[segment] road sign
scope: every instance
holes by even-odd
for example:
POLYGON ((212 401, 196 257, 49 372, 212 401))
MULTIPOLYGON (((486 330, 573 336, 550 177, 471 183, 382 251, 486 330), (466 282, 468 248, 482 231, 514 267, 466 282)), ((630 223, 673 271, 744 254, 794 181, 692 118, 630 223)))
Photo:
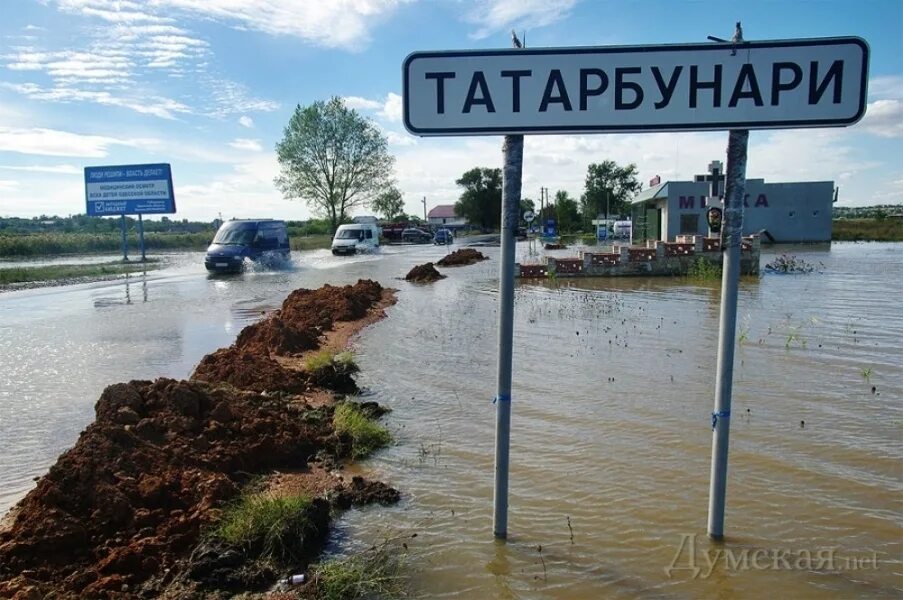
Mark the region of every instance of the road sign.
POLYGON ((85 167, 85 182, 87 209, 87 214, 93 216, 136 214, 167 214, 176 212, 170 164, 145 164, 137 165, 85 167))
POLYGON ((864 39, 851 37, 751 42, 637 46, 414 52, 403 63, 403 112, 405 128, 415 135, 490 135, 540 133, 591 133, 641 131, 683 131, 844 126, 857 122, 865 112, 869 49, 864 39))
POLYGON ((535 217, 535 214, 531 211, 527 211, 523 214, 523 218, 525 222, 529 223, 533 221, 535 217))

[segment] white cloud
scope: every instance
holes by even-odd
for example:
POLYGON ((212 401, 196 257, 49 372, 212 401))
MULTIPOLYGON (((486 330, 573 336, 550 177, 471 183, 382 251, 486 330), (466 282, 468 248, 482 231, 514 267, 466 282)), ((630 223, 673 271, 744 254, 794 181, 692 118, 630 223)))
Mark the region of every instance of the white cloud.
POLYGON ((347 96, 342 98, 347 107, 358 110, 375 111, 379 110, 383 107, 383 103, 378 101, 355 96, 347 96))
POLYGON ((0 86, 17 92, 33 100, 57 102, 89 102, 103 105, 123 107, 142 114, 146 114, 166 119, 174 119, 176 113, 190 113, 189 107, 177 101, 168 98, 143 96, 139 98, 117 96, 107 91, 96 91, 79 89, 66 86, 50 88, 43 88, 33 83, 18 84, 0 83, 0 86))
POLYGON ((369 42, 371 28, 389 16, 404 0, 332 0, 328 1, 300 0, 155 0, 147 5, 119 0, 56 0, 61 9, 120 23, 151 22, 166 22, 179 13, 220 21, 237 29, 250 29, 273 35, 295 36, 315 45, 362 50, 369 42))
POLYGON ((278 102, 263 99, 252 96, 247 86, 227 79, 217 79, 208 77, 202 81, 211 90, 212 106, 208 112, 217 117, 223 118, 232 115, 250 112, 269 112, 277 110, 280 106, 278 102))
POLYGON ((403 105, 401 96, 394 93, 389 93, 386 99, 382 109, 379 114, 386 119, 392 122, 400 122, 402 118, 403 105))
POLYGON ((11 180, 4 180, 0 179, 0 191, 11 191, 20 187, 19 182, 11 180))
POLYGON ((350 108, 367 112, 371 112, 385 120, 396 123, 401 122, 403 107, 402 96, 393 92, 389 92, 383 100, 377 100, 365 98, 357 96, 347 96, 342 98, 346 106, 350 108))
POLYGON ((417 139, 412 135, 389 130, 384 130, 383 132, 386 136, 388 143, 393 146, 409 146, 417 144, 417 139))
POLYGON ((238 123, 245 128, 254 128, 254 123, 251 117, 244 115, 239 118, 238 123))
POLYGON ((466 20, 481 27, 473 33, 472 37, 480 39, 487 37, 493 33, 515 29, 530 29, 545 26, 567 17, 578 0, 481 0, 477 5, 468 15, 466 20))
POLYGON ((868 92, 871 99, 903 99, 903 76, 897 75, 881 76, 870 78, 868 92))
POLYGON ((19 153, 52 156, 67 156, 93 158, 100 158, 108 155, 108 150, 111 145, 134 145, 134 142, 118 140, 110 137, 91 135, 84 135, 58 130, 39 128, 24 129, 20 128, 0 127, 0 151, 15 152, 19 153))
POLYGON ((892 138, 903 138, 903 100, 892 99, 890 100, 879 100, 869 103, 865 115, 862 120, 857 126, 862 127, 867 131, 881 137, 892 138))
POLYGON ((233 148, 240 150, 256 152, 262 152, 262 147, 259 140, 243 138, 237 138, 228 144, 233 148))
POLYGON ((59 165, 30 165, 22 166, 0 165, 0 169, 28 172, 71 175, 79 175, 83 173, 83 169, 70 164, 61 164, 59 165))

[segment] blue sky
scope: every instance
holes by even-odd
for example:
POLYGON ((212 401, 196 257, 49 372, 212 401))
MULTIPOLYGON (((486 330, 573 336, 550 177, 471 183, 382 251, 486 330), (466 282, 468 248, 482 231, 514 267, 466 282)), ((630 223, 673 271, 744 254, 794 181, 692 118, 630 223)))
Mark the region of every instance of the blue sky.
MULTIPOLYGON (((709 35, 731 37, 734 20, 742 20, 747 40, 856 35, 869 41, 871 52, 868 112, 860 123, 850 128, 751 132, 748 176, 777 181, 834 180, 840 188, 840 204, 903 203, 903 0, 728 2, 723 1, 433 0, 0 0, 0 215, 76 214, 85 210, 82 168, 87 165, 172 162, 179 217, 198 219, 267 216, 297 219, 311 215, 304 202, 284 199, 271 183, 278 170, 273 150, 294 107, 337 94, 384 129, 396 160, 396 175, 410 212, 419 213, 424 195, 428 206, 454 202, 459 192, 453 181, 472 166, 500 167, 500 137, 418 139, 406 133, 401 123, 401 62, 414 50, 508 47, 512 27, 524 33, 529 47, 697 42, 709 35)), ((528 136, 525 153, 524 196, 536 197, 541 186, 581 194, 587 164, 607 159, 637 163, 643 182, 658 174, 664 179, 684 179, 704 170, 709 161, 723 158, 727 133, 671 133, 667 134, 528 136)))

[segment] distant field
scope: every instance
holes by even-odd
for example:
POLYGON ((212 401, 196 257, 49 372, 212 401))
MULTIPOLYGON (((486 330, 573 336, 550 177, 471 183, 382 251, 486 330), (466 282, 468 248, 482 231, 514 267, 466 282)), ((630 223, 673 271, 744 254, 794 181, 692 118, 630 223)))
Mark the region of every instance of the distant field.
POLYGON ((903 219, 891 218, 883 219, 835 219, 833 223, 832 240, 837 241, 903 241, 903 219))
MULTIPOLYGON (((121 238, 117 232, 96 234, 90 233, 52 233, 0 235, 0 258, 52 256, 71 254, 112 253, 120 251, 121 238)), ((145 238, 146 250, 151 251, 205 250, 216 233, 212 231, 197 233, 146 233, 145 238)), ((330 247, 331 236, 327 234, 291 237, 292 250, 304 250, 330 247)), ((138 253, 138 239, 136 235, 130 235, 128 239, 130 253, 138 253)))
POLYGON ((16 267, 0 269, 0 285, 6 285, 19 283, 54 281, 83 278, 103 278, 108 276, 156 269, 163 265, 156 261, 124 263, 118 261, 96 264, 54 265, 34 267, 16 267))

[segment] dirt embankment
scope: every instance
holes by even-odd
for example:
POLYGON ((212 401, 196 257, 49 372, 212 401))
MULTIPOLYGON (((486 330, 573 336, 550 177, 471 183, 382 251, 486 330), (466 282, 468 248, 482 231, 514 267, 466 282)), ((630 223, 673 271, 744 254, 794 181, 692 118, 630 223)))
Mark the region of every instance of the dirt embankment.
MULTIPOLYGON (((234 548, 210 545, 209 527, 220 518, 223 508, 251 484, 278 489, 302 489, 315 497, 309 509, 313 532, 291 566, 303 570, 319 551, 328 531, 330 507, 345 508, 356 503, 397 501, 398 492, 380 483, 357 479, 347 482, 329 473, 335 462, 349 455, 349 442, 335 431, 332 415, 336 404, 328 383, 304 369, 304 352, 346 343, 351 333, 379 318, 394 296, 370 280, 350 286, 293 291, 278 312, 242 331, 234 345, 204 357, 190 381, 163 379, 115 384, 105 390, 95 406, 96 418, 16 508, 8 526, 0 534, 0 597, 38 598, 50 595, 61 598, 195 597, 218 591, 263 590, 282 574, 273 567, 248 567, 254 556, 234 548)), ((367 409, 378 415, 378 406, 367 409)))
POLYGON ((422 265, 418 265, 412 268, 406 276, 404 280, 419 283, 430 283, 444 278, 447 276, 441 274, 430 261, 422 265))
POLYGON ((454 251, 436 262, 440 267, 459 266, 464 266, 474 264, 489 258, 478 251, 471 248, 464 248, 454 251))

